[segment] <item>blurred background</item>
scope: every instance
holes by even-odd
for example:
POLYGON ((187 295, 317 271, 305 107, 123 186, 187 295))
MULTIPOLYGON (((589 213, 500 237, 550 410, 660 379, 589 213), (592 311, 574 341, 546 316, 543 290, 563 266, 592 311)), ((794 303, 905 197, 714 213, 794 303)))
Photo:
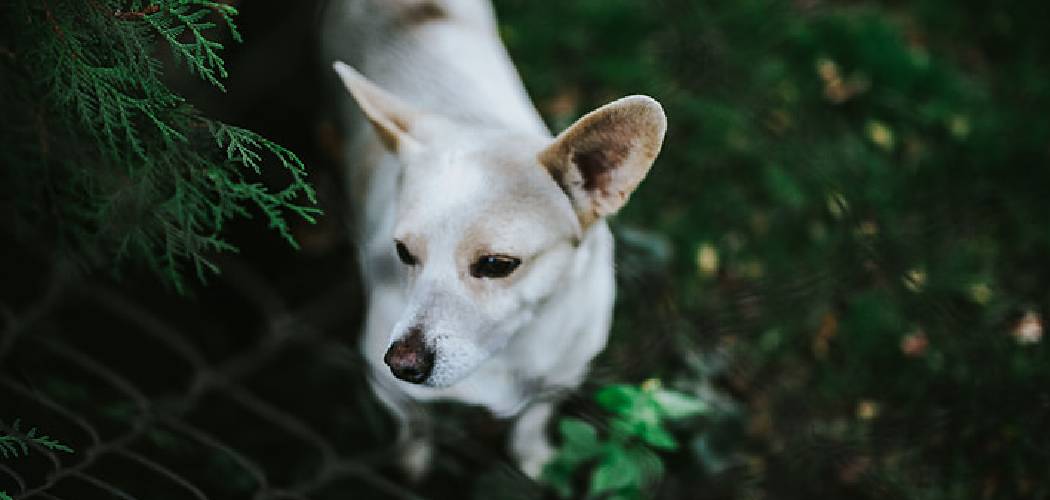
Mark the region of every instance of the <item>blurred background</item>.
MULTIPOLYGON (((222 231, 239 250, 210 256, 222 272, 201 283, 190 272, 182 294, 133 261, 116 275, 56 252, 46 237, 28 237, 13 196, 5 192, 0 314, 0 490, 14 498, 410 498, 919 499, 1050 499, 1050 366, 1044 330, 1050 304, 1050 37, 1046 36, 1047 2, 758 0, 494 0, 503 38, 535 103, 555 132, 602 103, 627 94, 649 94, 664 104, 670 123, 666 144, 651 174, 611 225, 617 237, 619 294, 612 338, 584 387, 566 400, 550 433, 562 449, 560 469, 538 484, 519 475, 503 449, 507 425, 472 407, 437 405, 439 450, 432 474, 418 485, 405 481, 396 469, 393 422, 370 395, 356 347, 363 303, 346 225, 338 129, 319 90, 327 77, 316 44, 322 2, 240 2, 236 24, 243 42, 221 27, 211 35, 225 45, 225 93, 188 73, 164 51, 166 84, 207 116, 253 130, 300 155, 323 210, 315 225, 289 218, 289 231, 302 248, 292 249, 259 216, 230 222, 222 231), (644 399, 664 387, 698 402, 687 415, 662 414, 671 444, 644 434, 622 446, 631 460, 592 455, 573 461, 572 454, 587 447, 571 424, 583 422, 607 443, 618 420, 632 418, 601 394, 644 399)), ((269 159, 261 177, 270 186, 287 181, 269 159)), ((18 63, 18 45, 4 46, 5 72, 18 63)), ((18 122, 2 124, 9 140, 18 122)))

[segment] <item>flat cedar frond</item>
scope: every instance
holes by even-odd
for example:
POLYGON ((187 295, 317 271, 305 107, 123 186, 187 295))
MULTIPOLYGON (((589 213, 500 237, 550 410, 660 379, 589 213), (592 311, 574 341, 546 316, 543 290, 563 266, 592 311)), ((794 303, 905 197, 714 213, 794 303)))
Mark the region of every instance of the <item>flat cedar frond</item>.
POLYGON ((220 88, 227 73, 221 56, 222 44, 209 37, 219 33, 213 19, 222 19, 234 40, 241 40, 232 19, 238 12, 230 5, 204 0, 129 1, 123 0, 18 0, 0 21, 0 46, 18 48, 14 57, 0 60, 4 74, 13 76, 0 82, 0 106, 9 125, 0 132, 0 159, 13 167, 0 188, 8 191, 28 225, 52 227, 69 258, 98 265, 130 260, 144 263, 181 291, 183 268, 189 265, 200 279, 219 270, 206 255, 237 250, 220 236, 228 220, 261 212, 270 226, 295 248, 287 217, 288 213, 312 223, 319 212, 313 188, 306 181, 306 168, 294 153, 250 131, 209 120, 163 84, 163 66, 153 55, 158 42, 167 45, 190 72, 220 88), (261 174, 269 158, 288 172, 289 184, 275 191, 263 183, 261 174))
MULTIPOLYGON (((20 420, 16 419, 10 426, 12 432, 8 434, 0 434, 0 458, 9 459, 30 455, 31 443, 52 451, 59 451, 67 453, 74 453, 73 449, 49 436, 38 433, 36 426, 23 433, 20 427, 20 420)), ((4 423, 0 421, 0 428, 4 423)))
POLYGON ((225 148, 226 156, 226 166, 238 167, 236 171, 220 169, 209 172, 210 177, 225 188, 218 191, 249 200, 263 211, 267 218, 270 227, 277 230, 293 247, 298 247, 282 214, 282 210, 290 210, 311 223, 315 221, 313 216, 321 213, 318 209, 299 204, 296 200, 303 197, 311 204, 316 204, 316 194, 312 187, 305 182, 306 170, 301 161, 290 151, 248 130, 216 122, 209 122, 209 129, 219 148, 225 148), (277 194, 270 193, 262 184, 245 182, 243 176, 243 169, 247 168, 257 174, 261 172, 259 149, 271 152, 291 175, 292 183, 277 194))
POLYGON ((190 71, 204 79, 218 88, 226 91, 219 79, 227 77, 224 61, 218 53, 223 49, 223 45, 207 38, 205 32, 216 27, 216 24, 208 20, 209 14, 216 11, 228 25, 235 40, 240 41, 240 36, 231 17, 238 13, 234 7, 216 2, 197 0, 174 0, 158 3, 159 9, 154 13, 144 16, 145 20, 163 37, 170 47, 176 59, 186 63, 190 71), (185 33, 190 33, 190 42, 184 42, 180 40, 185 33))

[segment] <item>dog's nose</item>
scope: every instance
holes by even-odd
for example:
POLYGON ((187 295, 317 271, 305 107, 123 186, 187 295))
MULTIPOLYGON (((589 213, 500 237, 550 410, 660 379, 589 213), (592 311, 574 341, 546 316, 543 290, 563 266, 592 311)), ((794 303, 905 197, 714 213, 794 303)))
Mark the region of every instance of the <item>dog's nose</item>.
POLYGON ((384 356, 384 362, 389 366, 392 373, 395 377, 408 382, 418 384, 423 382, 430 376, 434 363, 434 353, 427 349, 424 343, 421 329, 415 327, 410 329, 407 336, 393 343, 384 356))

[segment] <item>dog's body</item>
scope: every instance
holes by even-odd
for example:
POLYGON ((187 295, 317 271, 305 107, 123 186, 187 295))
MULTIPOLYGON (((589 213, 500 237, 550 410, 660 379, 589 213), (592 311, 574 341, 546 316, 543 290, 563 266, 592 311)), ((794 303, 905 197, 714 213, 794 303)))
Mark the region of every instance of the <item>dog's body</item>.
POLYGON ((338 0, 327 14, 323 36, 328 60, 348 61, 362 73, 338 62, 336 70, 349 91, 338 112, 348 120, 347 160, 357 242, 368 294, 368 312, 362 344, 376 393, 401 422, 406 467, 413 473, 423 472, 431 454, 427 418, 416 402, 446 399, 484 406, 500 417, 517 416, 510 447, 525 472, 535 477, 552 452, 544 433, 552 409, 551 390, 576 388, 583 380, 588 363, 605 347, 614 297, 613 240, 603 217, 616 211, 648 170, 659 149, 666 124, 658 104, 645 97, 626 98, 599 109, 553 140, 529 99, 499 39, 488 0, 338 0))

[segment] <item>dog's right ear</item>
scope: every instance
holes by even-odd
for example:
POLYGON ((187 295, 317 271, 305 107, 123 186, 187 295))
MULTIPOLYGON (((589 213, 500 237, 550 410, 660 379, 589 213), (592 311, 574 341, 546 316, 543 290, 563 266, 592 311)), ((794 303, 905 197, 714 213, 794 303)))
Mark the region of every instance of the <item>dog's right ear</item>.
POLYGON ((667 125, 666 117, 659 103, 648 96, 629 96, 605 105, 587 114, 555 138, 552 144, 539 154, 539 159, 569 197, 584 228, 598 219, 615 213, 626 203, 629 196, 647 174, 661 148, 667 125))
POLYGON ((372 124, 383 143, 391 152, 402 152, 419 148, 419 141, 411 135, 411 124, 420 117, 420 113, 412 108, 397 97, 382 89, 362 75, 352 67, 340 61, 335 61, 333 67, 348 90, 372 124))

